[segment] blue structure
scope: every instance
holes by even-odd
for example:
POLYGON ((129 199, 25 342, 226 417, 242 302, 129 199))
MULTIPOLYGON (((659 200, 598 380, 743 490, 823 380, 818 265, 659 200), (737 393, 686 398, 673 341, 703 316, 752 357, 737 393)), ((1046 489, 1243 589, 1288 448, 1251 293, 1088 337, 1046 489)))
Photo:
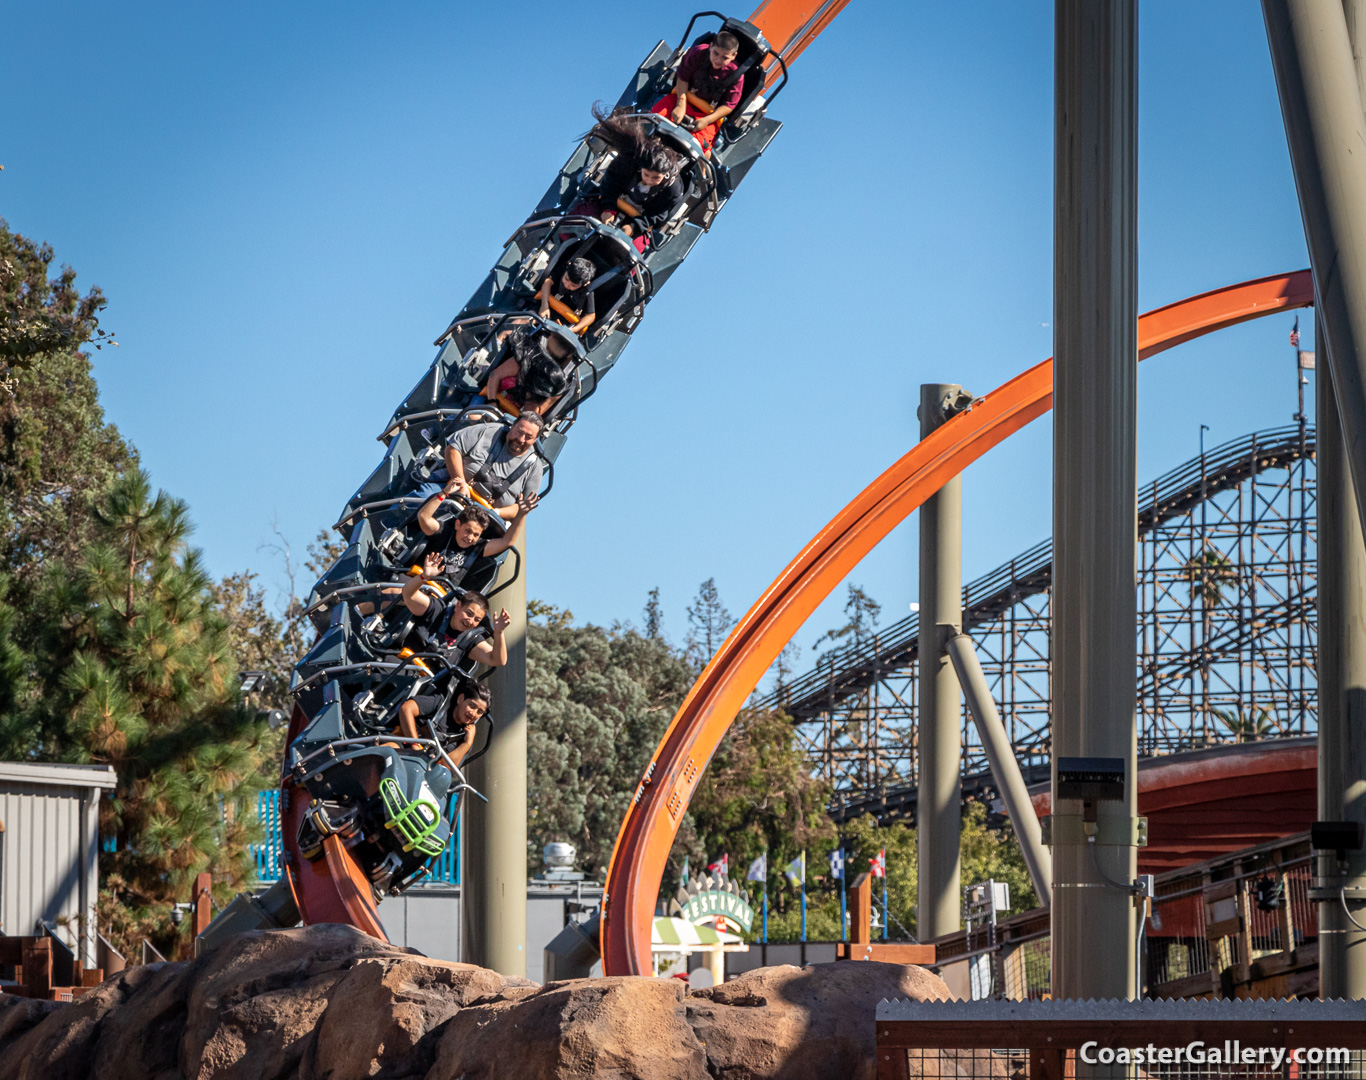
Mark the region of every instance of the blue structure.
MULTIPOLYGON (((262 842, 249 846, 255 862, 256 879, 262 883, 273 883, 281 878, 281 857, 284 851, 279 801, 281 793, 277 789, 259 792, 257 810, 264 834, 262 842)), ((430 865, 430 873, 427 880, 450 884, 459 884, 459 854, 462 838, 461 818, 457 817, 452 840, 430 865)))

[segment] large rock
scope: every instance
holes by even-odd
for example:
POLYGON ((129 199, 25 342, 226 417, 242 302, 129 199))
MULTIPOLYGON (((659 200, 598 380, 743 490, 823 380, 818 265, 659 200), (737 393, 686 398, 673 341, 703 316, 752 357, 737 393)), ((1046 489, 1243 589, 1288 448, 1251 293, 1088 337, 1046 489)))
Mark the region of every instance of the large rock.
POLYGON ((515 1000, 495 1001, 462 1010, 442 1031, 438 1060, 426 1080, 587 1080, 593 1078, 656 1080, 709 1080, 704 1049, 687 1021, 687 985, 678 980, 617 977, 554 983, 515 1000))
MULTIPOLYGON (((69 1006, 0 997, 0 1080, 502 1080, 781 1080, 870 1080, 874 1075, 874 1011, 882 997, 948 998, 943 982, 919 968, 865 962, 760 969, 711 990, 690 992, 679 980, 624 978, 566 981, 541 987, 480 968, 428 959, 339 925, 244 934, 191 964, 159 964, 127 969, 69 1006)), ((984 1061, 974 1063, 985 1076, 999 1073, 984 1061)))
POLYGON ((952 997, 942 980, 922 968, 886 963, 860 961, 815 965, 803 968, 787 965, 757 969, 716 987, 691 994, 689 1023, 705 1046, 710 1074, 733 1080, 783 1080, 814 1077, 872 1080, 875 1076, 875 1012, 877 1003, 885 998, 940 1000, 952 997))

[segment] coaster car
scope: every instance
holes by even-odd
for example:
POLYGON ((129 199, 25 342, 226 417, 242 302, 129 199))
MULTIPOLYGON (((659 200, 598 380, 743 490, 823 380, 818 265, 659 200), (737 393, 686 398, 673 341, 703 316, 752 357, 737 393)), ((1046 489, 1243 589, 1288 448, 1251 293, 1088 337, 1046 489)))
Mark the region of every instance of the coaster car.
MULTIPOLYGON (((416 741, 394 735, 398 703, 437 682, 430 675, 410 680, 405 693, 387 711, 376 708, 373 701, 363 708, 340 679, 323 684, 317 715, 290 745, 286 764, 295 782, 309 793, 309 811, 301 822, 298 840, 304 858, 319 858, 324 837, 337 834, 374 885, 377 893, 396 894, 427 871, 428 863, 440 855, 451 837, 461 789, 469 788, 463 774, 448 756, 435 728, 429 722, 424 737, 416 741)), ((454 693, 453 685, 444 690, 447 698, 454 693)))
MULTIPOLYGON (((514 233, 490 278, 458 318, 463 319, 477 315, 535 308, 535 295, 546 272, 567 254, 589 258, 599 273, 587 287, 594 291, 597 317, 583 337, 585 350, 592 352, 610 339, 615 332, 632 333, 642 316, 645 303, 653 291, 650 272, 628 235, 593 218, 580 215, 534 216, 514 233)), ((557 312, 556 321, 570 323, 569 317, 557 312)))
MULTIPOLYGON (((685 197, 670 219, 651 231, 651 243, 645 262, 651 265, 653 255, 680 232, 686 222, 691 221, 704 229, 708 227, 723 201, 719 193, 716 168, 689 133, 665 117, 645 111, 632 111, 618 118, 639 125, 645 137, 657 137, 670 149, 681 156, 685 162, 679 174, 685 185, 685 197)), ((587 134, 538 205, 535 216, 547 216, 556 212, 568 213, 581 203, 597 200, 602 194, 602 185, 613 163, 624 153, 634 153, 634 147, 619 145, 619 140, 611 130, 598 125, 587 134)), ((629 208, 617 206, 622 215, 634 216, 629 208)))
MULTIPOLYGON (((731 78, 742 85, 741 97, 733 112, 723 120, 717 142, 718 146, 736 142, 755 125, 787 82, 786 66, 757 27, 747 21, 723 16, 716 12, 700 12, 693 15, 680 39, 681 43, 662 66, 648 92, 650 108, 660 98, 672 92, 677 78, 677 71, 685 54, 696 46, 711 43, 719 32, 728 31, 740 42, 736 60, 737 69, 731 78), (770 56, 781 69, 781 79, 774 92, 766 97, 762 93, 767 74, 763 64, 770 56), (723 20, 717 30, 704 32, 689 42, 689 38, 698 20, 707 17, 718 17, 723 20)), ((696 104, 709 110, 710 104, 699 99, 696 104)))

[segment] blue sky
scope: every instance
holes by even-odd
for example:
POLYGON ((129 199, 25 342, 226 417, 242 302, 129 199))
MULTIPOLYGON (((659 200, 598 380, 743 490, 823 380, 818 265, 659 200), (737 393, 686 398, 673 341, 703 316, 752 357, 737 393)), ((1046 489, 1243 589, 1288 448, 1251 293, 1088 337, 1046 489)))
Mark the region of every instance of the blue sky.
MULTIPOLYGON (((301 550, 380 459, 375 434, 432 359, 431 342, 477 284, 587 126, 593 100, 613 100, 658 38, 677 40, 693 8, 673 1, 566 4, 108 4, 0 2, 7 109, 0 122, 0 213, 14 229, 45 242, 111 299, 104 321, 122 343, 94 361, 107 414, 138 447, 157 484, 188 501, 208 564, 217 575, 252 567, 274 586, 284 580, 269 544, 275 526, 301 550)), ((1051 353, 1052 4, 1044 0, 951 4, 854 0, 799 61, 772 112, 786 127, 658 300, 609 380, 586 408, 559 463, 554 494, 530 521, 530 591, 590 622, 637 619, 648 589, 660 587, 671 637, 686 633, 685 607, 700 581, 713 575, 731 612, 740 614, 819 527, 916 440, 918 384, 954 380, 981 394, 1051 353)), ((1259 6, 1243 2, 1147 0, 1140 7, 1140 309, 1226 284, 1308 265, 1259 6)), ((1140 367, 1140 483, 1195 454, 1201 422, 1211 445, 1290 420, 1296 383, 1285 315, 1182 346, 1140 367)), ((1051 428, 1045 417, 965 473, 965 576, 982 574, 1050 533, 1051 428)), ((884 623, 901 617, 917 594, 914 516, 851 575, 884 605, 884 623)), ((839 620, 840 593, 803 630, 804 647, 839 620)))

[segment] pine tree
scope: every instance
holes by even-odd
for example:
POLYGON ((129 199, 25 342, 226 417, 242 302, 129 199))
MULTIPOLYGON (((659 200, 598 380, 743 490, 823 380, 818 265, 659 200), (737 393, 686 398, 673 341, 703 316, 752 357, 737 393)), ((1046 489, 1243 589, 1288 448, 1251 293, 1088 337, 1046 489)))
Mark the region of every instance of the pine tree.
POLYGON ((881 605, 869 596, 861 587, 848 584, 848 596, 844 609, 847 620, 843 626, 828 631, 818 639, 813 648, 818 648, 825 642, 839 643, 848 640, 857 648, 872 641, 881 610, 881 605))
POLYGON ((645 636, 654 641, 663 641, 663 614, 658 586, 649 591, 643 613, 645 626, 645 636))
POLYGON ((250 876, 252 869, 247 844, 255 827, 253 804, 256 793, 273 780, 266 724, 240 700, 226 619, 216 611, 198 551, 187 547, 190 526, 186 505, 160 491, 153 495, 147 473, 135 469, 116 480, 95 510, 94 541, 77 571, 54 568, 44 581, 36 669, 41 701, 33 710, 31 757, 112 765, 118 773, 117 788, 103 810, 101 832, 115 848, 102 862, 128 920, 143 920, 152 908, 168 912, 170 901, 187 899, 196 873, 213 871, 217 890, 227 895, 250 876))
POLYGON ((722 602, 713 576, 702 583, 694 600, 686 609, 690 628, 685 651, 689 661, 699 672, 713 656, 734 624, 734 620, 722 602))

